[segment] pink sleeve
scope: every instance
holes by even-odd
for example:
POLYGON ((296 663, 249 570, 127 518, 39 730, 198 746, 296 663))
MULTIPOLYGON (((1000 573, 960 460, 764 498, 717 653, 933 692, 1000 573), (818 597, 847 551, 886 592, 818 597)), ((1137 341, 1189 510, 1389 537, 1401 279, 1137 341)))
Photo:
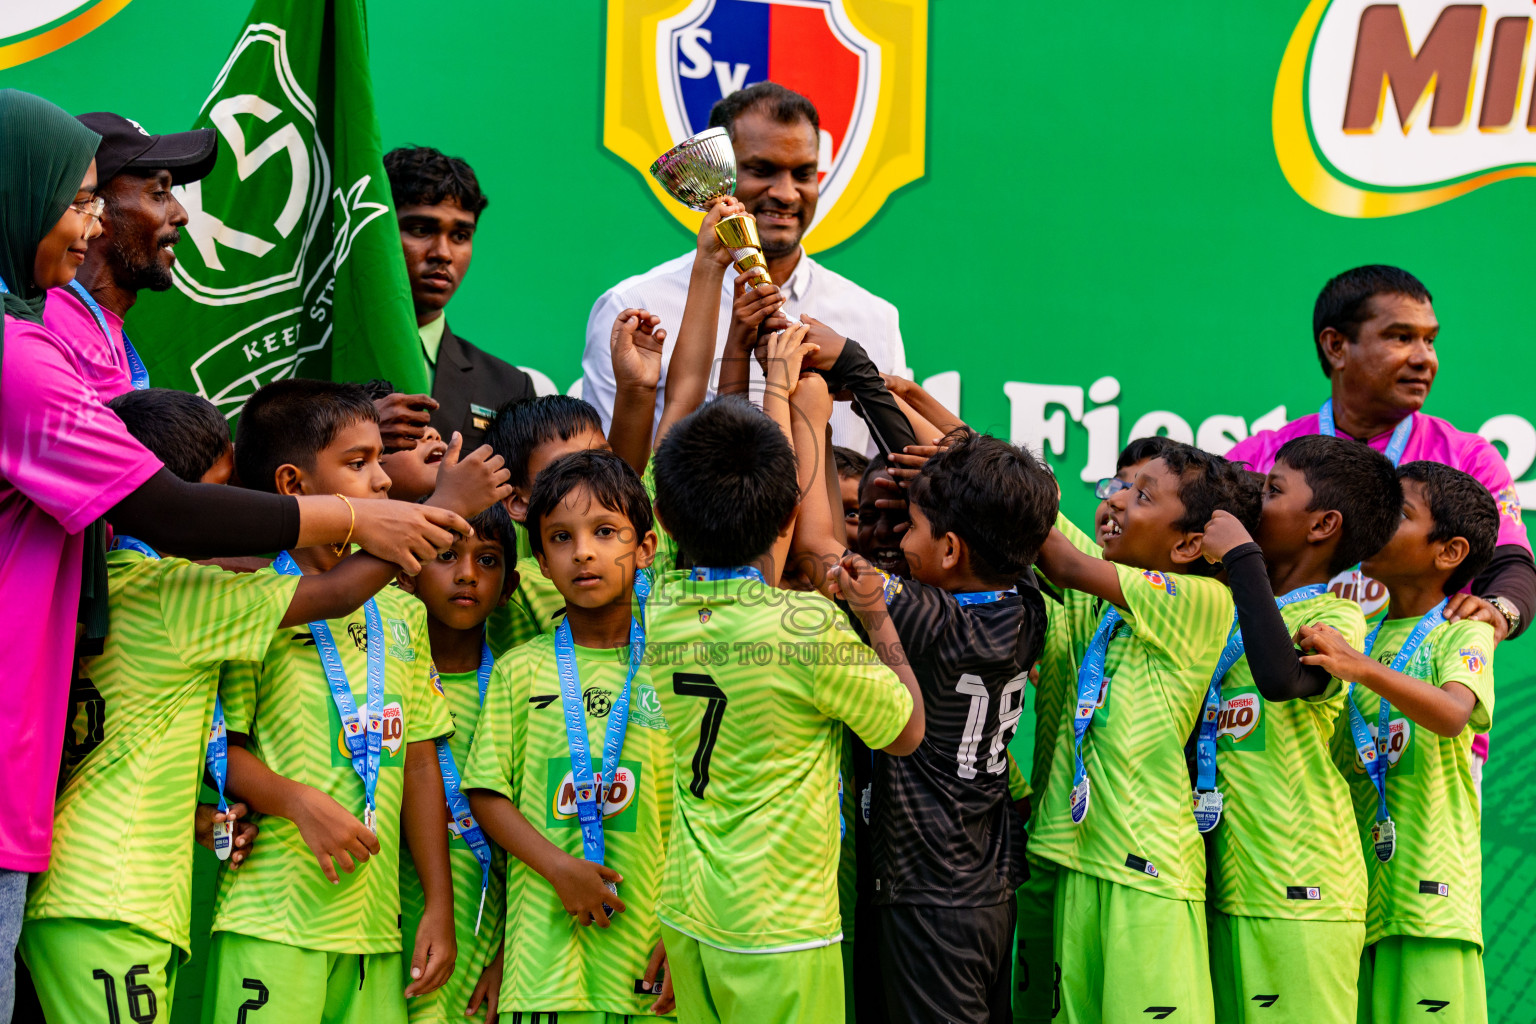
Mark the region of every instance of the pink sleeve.
POLYGON ((1506 464, 1492 444, 1475 435, 1468 435, 1471 445, 1460 453, 1460 467, 1486 487, 1494 497, 1499 510, 1499 530, 1497 545, 1513 544, 1531 550, 1520 503, 1515 486, 1506 464))
POLYGON ((7 317, 0 380, 0 481, 14 488, 59 522, 67 532, 76 533, 109 510, 163 467, 159 460, 134 439, 116 415, 100 403, 65 344, 42 327, 7 317))
POLYGON ((1252 435, 1241 441, 1226 453, 1225 458, 1232 462, 1244 463, 1255 472, 1266 473, 1273 467, 1273 454, 1276 449, 1274 442, 1277 437, 1276 432, 1267 430, 1252 435))

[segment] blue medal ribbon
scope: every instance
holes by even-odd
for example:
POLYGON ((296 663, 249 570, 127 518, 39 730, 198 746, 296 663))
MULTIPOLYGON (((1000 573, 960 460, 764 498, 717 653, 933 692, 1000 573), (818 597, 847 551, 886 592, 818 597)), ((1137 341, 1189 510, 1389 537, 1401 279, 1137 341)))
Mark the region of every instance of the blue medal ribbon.
MULTIPOLYGON (((327 622, 320 620, 308 623, 342 724, 343 734, 354 769, 364 783, 365 795, 364 825, 376 833, 376 792, 382 754, 382 734, 384 675, 384 635, 381 620, 375 600, 371 598, 364 604, 367 664, 367 711, 365 723, 361 721, 344 667, 327 622)), ((282 574, 299 576, 304 574, 289 552, 283 551, 274 562, 274 568, 282 574)))
POLYGON ((1078 673, 1077 705, 1073 721, 1074 745, 1074 773, 1070 804, 1070 813, 1074 823, 1081 824, 1087 814, 1089 801, 1089 781, 1082 755, 1082 745, 1103 692, 1107 690, 1110 681, 1104 675, 1108 644, 1117 626, 1122 620, 1118 610, 1111 606, 1106 609, 1084 654, 1078 673))
MULTIPOLYGON (((1409 413, 1394 429, 1384 453, 1394 466, 1398 465, 1404 453, 1412 431, 1414 422, 1414 415, 1409 413)), ((1337 436, 1331 398, 1324 402, 1319 411, 1319 434, 1332 437, 1337 436)))
MULTIPOLYGON (((78 279, 72 279, 69 283, 69 287, 83 302, 103 333, 110 349, 115 347, 115 340, 107 323, 104 314, 96 301, 78 279)), ((132 387, 136 390, 144 390, 150 387, 149 375, 145 366, 124 330, 122 334, 122 339, 129 370, 132 387)))
MULTIPOLYGON (((482 888, 475 929, 478 935, 488 886, 492 861, 490 845, 481 827, 473 815, 466 797, 462 793, 460 775, 447 739, 440 737, 434 741, 447 804, 459 835, 467 844, 481 866, 482 888)), ((483 707, 495 661, 488 645, 482 640, 482 652, 477 672, 480 707, 483 707)), ((437 671, 434 665, 432 672, 436 677, 437 671)))
POLYGON ((1016 588, 1010 588, 1006 590, 975 592, 958 592, 951 594, 960 606, 964 607, 998 602, 1009 596, 1017 593, 1016 588))
POLYGON ((720 568, 697 566, 691 570, 690 579, 695 582, 713 581, 737 579, 753 579, 760 583, 766 585, 766 581, 760 571, 752 566, 746 565, 720 568))
POLYGON ((584 860, 603 865, 605 858, 605 842, 602 811, 609 786, 617 775, 628 720, 632 681, 643 662, 645 643, 643 620, 645 605, 651 591, 651 577, 641 569, 634 576, 634 591, 641 614, 631 619, 628 668, 624 685, 609 714, 603 750, 603 772, 594 774, 569 619, 563 619, 554 634, 554 647, 572 766, 572 777, 583 844, 584 860))
MULTIPOLYGON (((218 796, 217 809, 219 813, 227 813, 229 809, 225 791, 228 767, 228 744, 227 729, 221 699, 216 692, 211 725, 206 744, 205 761, 207 769, 216 786, 218 796)), ((219 860, 227 859, 232 851, 232 825, 227 822, 216 822, 213 828, 214 847, 219 860)), ((160 554, 153 548, 137 538, 124 534, 114 537, 113 550, 133 551, 152 559, 161 559, 160 554)))
MULTIPOLYGON (((1197 827, 1202 833, 1211 831, 1219 823, 1222 803, 1217 787, 1217 744, 1221 703, 1221 684, 1233 666, 1244 654, 1244 641, 1235 611, 1232 625, 1208 687, 1195 741, 1197 775, 1194 797, 1194 813, 1197 827)), ((1327 594, 1327 584, 1319 583, 1295 589, 1275 599, 1277 608, 1282 610, 1292 604, 1327 594)))
MULTIPOLYGON (((1395 828, 1391 823, 1387 798, 1388 753, 1390 746, 1390 702, 1384 697, 1380 697, 1377 735, 1373 741, 1366 723, 1354 699, 1357 684, 1353 682, 1349 686, 1348 702, 1349 726, 1357 754, 1378 795, 1376 837, 1377 857, 1384 862, 1390 859, 1395 849, 1395 828)), ((1445 622, 1444 613, 1449 599, 1443 600, 1423 616, 1406 639, 1390 664, 1391 671, 1402 672, 1429 633, 1445 622)), ((1378 623, 1365 640, 1364 653, 1371 653, 1383 623, 1378 623)))

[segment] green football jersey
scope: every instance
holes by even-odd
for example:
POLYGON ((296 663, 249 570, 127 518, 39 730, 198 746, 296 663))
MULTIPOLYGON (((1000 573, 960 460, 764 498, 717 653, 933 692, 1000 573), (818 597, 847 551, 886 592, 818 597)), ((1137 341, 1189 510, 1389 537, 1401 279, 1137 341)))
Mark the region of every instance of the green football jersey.
MULTIPOLYGON (((1205 849, 1192 817, 1190 776, 1184 753, 1232 620, 1233 601, 1226 587, 1214 579, 1116 566, 1126 605, 1119 610, 1123 618, 1108 644, 1104 686, 1082 749, 1091 788, 1090 807, 1082 824, 1074 824, 1069 813, 1074 770, 1072 721, 1076 706, 1076 683, 1061 715, 1047 787, 1034 821, 1031 848, 1037 858, 1167 898, 1204 901, 1206 893, 1205 849)), ((1097 623, 1070 622, 1073 636, 1090 635, 1097 623)), ((1080 660, 1087 642, 1074 648, 1080 660)))
MULTIPOLYGON (((1264 700, 1255 687, 1246 655, 1233 664, 1223 683, 1217 747, 1218 786, 1224 799, 1223 817, 1211 836, 1214 847, 1213 893, 1218 910, 1229 915, 1296 920, 1364 921, 1367 883, 1347 784, 1335 766, 1329 747, 1345 698, 1345 685, 1335 678, 1320 698, 1273 703, 1264 700)), ((1291 636, 1304 625, 1323 624, 1334 626, 1356 649, 1362 647, 1367 627, 1359 605, 1330 593, 1288 605, 1280 612, 1291 636)))
POLYGON ((648 607, 648 659, 672 735, 677 803, 659 912, 662 922, 696 939, 728 951, 769 952, 816 947, 839 941, 838 722, 844 722, 872 749, 883 748, 898 736, 912 713, 912 697, 890 669, 849 631, 838 608, 818 594, 784 591, 741 579, 696 583, 678 571, 660 576, 648 607))
MULTIPOLYGON (((512 1011, 587 1011, 635 1015, 646 1014, 655 997, 635 994, 660 935, 656 906, 672 800, 672 764, 665 719, 647 668, 641 667, 632 684, 630 715, 615 777, 604 805, 605 862, 623 877, 618 893, 627 906, 606 929, 576 924, 549 883, 516 857, 506 857, 506 951, 499 1009, 505 1020, 512 1011)), ((582 835, 577 817, 571 759, 552 634, 535 638, 498 660, 463 776, 464 788, 491 790, 510 799, 547 840, 575 858, 583 857, 582 835)), ((610 713, 625 681, 629 650, 574 648, 593 771, 603 770, 602 755, 610 713)))
MULTIPOLYGON (((380 852, 330 884, 293 821, 275 816, 253 815, 261 829, 258 850, 238 871, 222 869, 211 930, 230 931, 306 949, 343 953, 384 953, 401 951, 399 883, 404 766, 408 744, 451 734, 448 705, 430 678, 430 653, 424 605, 399 590, 387 587, 375 596, 385 636, 384 731, 376 798, 380 852)), ((364 784, 353 768, 335 704, 308 624, 278 630, 259 661, 226 664, 219 687, 230 732, 249 735, 248 749, 276 774, 326 793, 361 821, 365 810, 364 784)), ((328 623, 360 714, 366 714, 368 632, 362 609, 328 623)))
MULTIPOLYGON (((473 989, 503 941, 506 881, 505 853, 493 843, 489 843, 492 861, 481 914, 482 872, 479 860, 460 834, 457 823, 450 820, 450 865, 453 882, 457 958, 453 975, 445 985, 431 993, 407 1001, 412 1019, 457 1019, 463 1015, 473 989)), ((443 674, 439 677, 452 722, 453 736, 447 741, 462 782, 481 711, 477 671, 443 674)), ((407 972, 414 947, 416 928, 426 910, 424 892, 407 847, 402 845, 400 887, 403 922, 403 950, 407 972)))
POLYGON ((108 554, 108 593, 111 625, 102 654, 81 660, 60 792, 56 802, 52 856, 48 870, 32 877, 26 918, 79 918, 130 923, 188 952, 195 812, 221 662, 260 658, 293 598, 297 578, 231 573, 176 558, 154 559, 128 550, 108 554))
MULTIPOLYGON (((1405 674, 1442 687, 1453 680, 1469 688, 1479 700, 1466 727, 1456 738, 1443 737, 1403 716, 1395 706, 1390 711, 1387 784, 1388 809, 1396 829, 1396 851, 1385 865, 1376 856, 1369 831, 1376 820, 1377 795, 1356 754, 1346 715, 1342 713, 1333 738, 1333 757, 1349 783, 1369 884, 1367 944, 1395 934, 1481 943, 1481 808, 1470 770, 1472 736, 1491 729, 1494 700, 1493 627, 1481 622, 1465 620, 1444 624, 1431 631, 1406 665, 1405 674)), ((1416 624, 1417 618, 1388 619, 1382 626, 1370 655, 1389 665, 1416 624)), ((1360 684, 1353 695, 1373 736, 1378 729, 1379 697, 1360 684)))
MULTIPOLYGON (((1038 662, 1039 674, 1035 687, 1035 724, 1029 783, 1037 800, 1046 791, 1062 717, 1075 702, 1079 656, 1091 638, 1103 608, 1102 600, 1079 591, 1057 589, 1046 594, 1047 628, 1042 651, 1038 662)), ((1075 547, 1098 558, 1101 554, 1100 546, 1063 516, 1058 516, 1056 525, 1075 547)), ((1036 815, 1029 824, 1032 833, 1036 815)))

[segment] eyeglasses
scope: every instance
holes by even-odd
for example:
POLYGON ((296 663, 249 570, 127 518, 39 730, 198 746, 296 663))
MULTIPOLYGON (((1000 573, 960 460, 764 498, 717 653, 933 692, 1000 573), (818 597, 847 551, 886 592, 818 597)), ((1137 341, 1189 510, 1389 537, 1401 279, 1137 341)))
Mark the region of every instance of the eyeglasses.
POLYGON ((1116 477, 1102 478, 1095 487, 1095 497, 1104 501, 1119 491, 1130 488, 1131 484, 1116 477))
POLYGON ((90 219, 99 221, 104 213, 105 205, 104 197, 97 196, 90 199, 78 201, 70 204, 70 209, 90 219))

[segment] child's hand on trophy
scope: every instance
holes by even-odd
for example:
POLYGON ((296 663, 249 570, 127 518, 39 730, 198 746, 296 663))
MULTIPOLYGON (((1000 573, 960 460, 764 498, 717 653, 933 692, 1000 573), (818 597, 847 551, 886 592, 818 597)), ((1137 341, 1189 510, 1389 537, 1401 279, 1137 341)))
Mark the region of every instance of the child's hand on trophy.
POLYGON ((721 242, 716 233, 715 226, 724 218, 745 213, 746 209, 739 199, 730 194, 715 201, 705 216, 698 235, 698 259, 712 262, 722 268, 730 265, 732 261, 731 253, 721 242))

